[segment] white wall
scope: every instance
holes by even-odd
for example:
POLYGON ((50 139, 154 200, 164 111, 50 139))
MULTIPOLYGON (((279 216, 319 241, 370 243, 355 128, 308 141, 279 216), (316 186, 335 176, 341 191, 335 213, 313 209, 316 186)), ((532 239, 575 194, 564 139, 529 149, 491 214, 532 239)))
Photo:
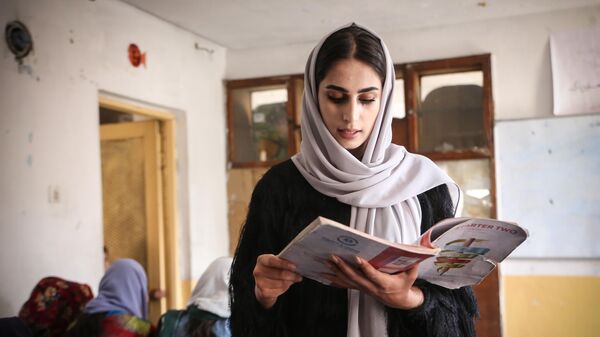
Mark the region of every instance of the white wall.
POLYGON ((50 1, 19 0, 1 0, 0 5, 0 22, 3 31, 7 22, 17 19, 27 24, 34 38, 34 51, 19 67, 3 40, 0 47, 0 203, 0 317, 16 314, 36 282, 44 276, 54 275, 89 284, 96 290, 102 271, 102 209, 98 109, 98 94, 102 91, 172 110, 178 123, 178 172, 184 184, 179 184, 182 269, 182 278, 197 278, 212 259, 228 253, 226 182, 225 116, 222 80, 224 76, 226 52, 223 48, 118 1, 107 0, 97 1, 58 0, 50 1), (147 68, 133 68, 127 57, 127 46, 136 42, 147 55, 147 68), (62 202, 50 205, 47 196, 48 186, 58 186, 62 202), (211 53, 194 48, 195 44, 215 51, 211 53))
MULTIPOLYGON (((553 32, 600 25, 600 6, 532 15, 465 24, 454 25, 394 33, 385 33, 381 34, 389 49, 395 63, 429 60, 485 53, 491 53, 493 57, 493 84, 496 119, 509 119, 548 116, 552 115, 552 89, 549 46, 549 34, 553 32)), ((306 60, 310 51, 316 42, 312 43, 275 48, 228 51, 226 75, 226 79, 236 79, 298 73, 303 73, 306 60)), ((355 19, 360 22, 360 17, 355 19)))

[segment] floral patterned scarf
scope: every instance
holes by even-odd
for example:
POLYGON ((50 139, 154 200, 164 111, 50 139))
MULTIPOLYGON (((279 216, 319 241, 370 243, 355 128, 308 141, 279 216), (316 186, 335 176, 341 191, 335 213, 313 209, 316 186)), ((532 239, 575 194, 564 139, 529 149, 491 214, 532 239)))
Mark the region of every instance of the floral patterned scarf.
POLYGON ((68 327, 79 315, 83 310, 85 306, 93 297, 91 288, 87 285, 69 281, 56 277, 46 277, 39 281, 33 290, 29 298, 22 307, 19 313, 19 318, 23 320, 34 332, 45 330, 52 337, 62 336, 68 327))

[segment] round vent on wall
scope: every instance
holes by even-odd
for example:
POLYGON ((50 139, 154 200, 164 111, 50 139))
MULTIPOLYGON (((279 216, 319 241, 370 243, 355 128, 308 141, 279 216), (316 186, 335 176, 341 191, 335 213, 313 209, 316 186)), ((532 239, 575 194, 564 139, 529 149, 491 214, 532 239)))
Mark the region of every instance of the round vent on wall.
POLYGON ((25 25, 19 21, 12 21, 7 24, 5 28, 5 39, 8 46, 10 50, 15 56, 17 60, 19 60, 25 57, 29 54, 33 47, 33 40, 29 31, 25 25))

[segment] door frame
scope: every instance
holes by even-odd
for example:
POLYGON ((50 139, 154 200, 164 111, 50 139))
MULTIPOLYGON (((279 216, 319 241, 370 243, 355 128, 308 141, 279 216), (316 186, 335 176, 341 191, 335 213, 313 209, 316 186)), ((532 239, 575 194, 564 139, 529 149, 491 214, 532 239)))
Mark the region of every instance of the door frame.
POLYGON ((159 235, 159 239, 164 243, 165 263, 164 275, 160 275, 166 280, 166 290, 167 308, 178 308, 182 307, 181 286, 178 258, 177 227, 177 214, 176 210, 177 200, 176 188, 175 137, 175 116, 169 112, 102 95, 99 95, 99 107, 105 108, 125 113, 148 117, 158 122, 161 141, 162 160, 160 164, 161 172, 163 211, 162 218, 164 238, 159 235))

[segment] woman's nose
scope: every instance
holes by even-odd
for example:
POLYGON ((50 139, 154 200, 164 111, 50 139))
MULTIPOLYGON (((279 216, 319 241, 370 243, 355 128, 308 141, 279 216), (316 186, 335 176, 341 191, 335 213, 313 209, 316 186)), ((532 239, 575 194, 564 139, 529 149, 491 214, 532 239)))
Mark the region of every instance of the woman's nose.
POLYGON ((354 101, 350 101, 346 106, 343 112, 343 120, 347 122, 356 121, 359 119, 360 115, 360 105, 359 103, 354 101))

